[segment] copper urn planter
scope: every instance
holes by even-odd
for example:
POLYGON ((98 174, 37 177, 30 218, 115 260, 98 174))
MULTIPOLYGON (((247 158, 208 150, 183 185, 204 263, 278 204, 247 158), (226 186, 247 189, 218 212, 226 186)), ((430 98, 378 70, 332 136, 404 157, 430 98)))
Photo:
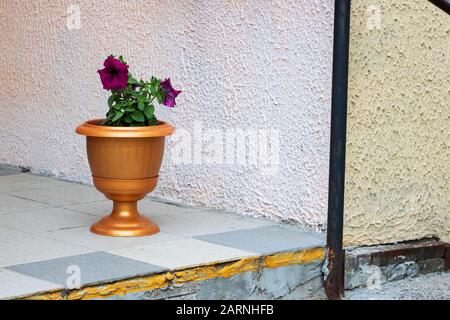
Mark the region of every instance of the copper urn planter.
POLYGON ((103 126, 99 125, 102 120, 98 119, 85 122, 76 128, 77 133, 86 136, 87 155, 92 174, 94 186, 108 198, 113 201, 113 209, 110 215, 103 218, 91 226, 90 230, 94 233, 109 236, 144 236, 159 232, 159 227, 149 219, 139 214, 137 207, 137 201, 141 200, 156 187, 160 168, 164 153, 165 137, 173 133, 174 128, 165 122, 160 122, 155 126, 131 127, 123 127, 103 126))

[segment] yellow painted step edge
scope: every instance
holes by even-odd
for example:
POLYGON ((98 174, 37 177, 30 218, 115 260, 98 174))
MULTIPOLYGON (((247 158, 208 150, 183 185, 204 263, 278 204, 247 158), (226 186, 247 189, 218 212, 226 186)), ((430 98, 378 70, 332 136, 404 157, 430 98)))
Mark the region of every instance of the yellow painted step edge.
POLYGON ((69 290, 63 289, 23 297, 19 299, 42 300, 76 300, 85 299, 104 298, 116 295, 123 295, 129 293, 146 291, 163 288, 171 284, 177 284, 195 281, 201 281, 220 277, 227 278, 244 272, 253 271, 265 268, 276 268, 290 265, 305 264, 323 260, 325 253, 324 248, 315 248, 292 252, 287 252, 279 253, 267 256, 258 256, 246 258, 239 260, 190 268, 177 271, 172 271, 122 280, 114 282, 85 287, 78 289, 69 290))

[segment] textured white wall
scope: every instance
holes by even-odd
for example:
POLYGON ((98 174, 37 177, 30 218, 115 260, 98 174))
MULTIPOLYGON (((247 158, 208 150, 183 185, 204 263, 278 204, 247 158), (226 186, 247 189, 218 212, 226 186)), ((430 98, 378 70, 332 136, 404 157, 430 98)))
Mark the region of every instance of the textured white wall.
POLYGON ((176 165, 171 160, 170 149, 177 147, 176 139, 169 143, 158 189, 155 195, 196 205, 220 208, 238 212, 294 220, 315 228, 325 225, 326 215, 332 50, 333 0, 253 0, 151 1, 147 0, 59 1, 8 1, 0 1, 0 42, 2 49, 0 64, 0 163, 31 167, 33 171, 85 182, 90 182, 83 137, 74 134, 74 128, 84 120, 103 116, 106 111, 107 92, 103 91, 96 71, 108 53, 124 54, 137 77, 154 74, 162 77, 171 76, 174 84, 183 90, 178 100, 178 109, 158 108, 157 116, 192 133, 195 121, 204 128, 274 129, 279 131, 280 163, 277 175, 264 175, 257 167, 200 163, 176 165), (81 11, 81 29, 67 29, 67 7, 78 4, 81 11))

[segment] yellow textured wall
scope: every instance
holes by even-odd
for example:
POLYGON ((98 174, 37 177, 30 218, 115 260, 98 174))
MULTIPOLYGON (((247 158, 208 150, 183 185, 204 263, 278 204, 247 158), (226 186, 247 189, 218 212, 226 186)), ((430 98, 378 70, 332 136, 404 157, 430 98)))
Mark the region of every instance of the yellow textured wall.
POLYGON ((450 170, 450 17, 425 0, 353 0, 352 5, 351 28, 347 155, 344 240, 345 245, 365 245, 403 241, 435 236, 445 241, 450 241, 450 195, 448 186, 450 170))

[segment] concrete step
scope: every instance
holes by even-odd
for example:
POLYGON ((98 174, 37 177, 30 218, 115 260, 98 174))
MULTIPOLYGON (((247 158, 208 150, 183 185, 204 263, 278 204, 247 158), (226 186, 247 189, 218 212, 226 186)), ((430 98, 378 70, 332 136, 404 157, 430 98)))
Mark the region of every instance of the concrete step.
POLYGON ((89 226, 97 220, 111 211, 111 202, 92 187, 24 173, 9 171, 0 177, 0 284, 0 299, 255 299, 323 298, 321 266, 324 259, 324 236, 292 225, 238 215, 217 210, 201 209, 149 199, 142 200, 139 205, 141 213, 148 216, 160 226, 161 232, 152 236, 133 238, 119 238, 98 236, 89 232, 89 226))

